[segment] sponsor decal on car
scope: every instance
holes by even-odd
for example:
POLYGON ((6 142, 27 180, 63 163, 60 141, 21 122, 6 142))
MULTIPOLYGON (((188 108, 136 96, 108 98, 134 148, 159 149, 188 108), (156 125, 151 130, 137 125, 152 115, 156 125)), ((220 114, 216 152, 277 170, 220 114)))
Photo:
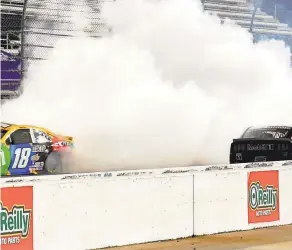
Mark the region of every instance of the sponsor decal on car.
POLYGON ((33 187, 29 186, 23 187, 17 187, 1 188, 0 214, 1 226, 1 250, 33 250, 33 187))
POLYGON ((248 224, 257 223, 262 223, 267 222, 278 221, 280 218, 279 190, 279 174, 278 170, 274 170, 270 171, 266 171, 250 172, 248 175, 248 224))
POLYGON ((267 156, 255 156, 255 159, 253 159, 257 162, 266 162, 267 160, 267 156))
POLYGON ((33 145, 32 148, 32 152, 45 152, 46 148, 46 145, 33 145))
POLYGON ((241 161, 243 160, 242 153, 236 153, 236 160, 241 161))
POLYGON ((255 145, 251 144, 247 144, 247 151, 270 151, 274 150, 274 144, 259 144, 255 145))
POLYGON ((40 159, 40 155, 38 154, 36 154, 32 156, 31 159, 34 163, 35 162, 39 160, 40 159))
POLYGON ((35 162, 34 165, 30 166, 29 170, 30 170, 31 173, 34 173, 34 171, 40 171, 44 169, 44 162, 35 162))

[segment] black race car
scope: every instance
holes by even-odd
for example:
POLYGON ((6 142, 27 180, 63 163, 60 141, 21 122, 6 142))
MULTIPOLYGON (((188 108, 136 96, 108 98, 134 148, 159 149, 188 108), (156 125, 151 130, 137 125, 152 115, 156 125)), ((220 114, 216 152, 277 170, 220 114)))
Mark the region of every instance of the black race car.
POLYGON ((236 139, 235 138, 231 144, 230 151, 230 164, 237 163, 260 162, 273 161, 292 160, 292 127, 286 126, 268 126, 266 127, 251 127, 247 128, 240 138, 236 139))

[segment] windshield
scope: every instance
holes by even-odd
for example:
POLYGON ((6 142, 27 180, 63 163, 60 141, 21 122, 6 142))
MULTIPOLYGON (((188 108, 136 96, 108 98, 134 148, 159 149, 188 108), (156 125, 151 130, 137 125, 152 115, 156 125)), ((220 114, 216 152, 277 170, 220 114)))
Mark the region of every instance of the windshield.
POLYGON ((242 138, 261 138, 266 139, 283 138, 287 138, 287 134, 289 133, 290 129, 286 128, 250 128, 243 134, 242 138))
POLYGON ((7 132, 7 130, 1 129, 1 140, 2 138, 7 132))

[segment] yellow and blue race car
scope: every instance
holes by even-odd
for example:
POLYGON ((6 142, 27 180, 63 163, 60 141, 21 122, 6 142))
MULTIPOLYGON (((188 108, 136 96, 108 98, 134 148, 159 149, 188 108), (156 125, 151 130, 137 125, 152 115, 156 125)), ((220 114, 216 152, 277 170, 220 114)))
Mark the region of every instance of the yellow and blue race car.
POLYGON ((64 136, 56 134, 44 128, 28 125, 21 125, 5 123, 1 122, 1 147, 0 156, 1 176, 10 176, 34 174, 47 174, 60 173, 64 172, 65 159, 69 159, 72 155, 74 145, 72 136, 64 136))

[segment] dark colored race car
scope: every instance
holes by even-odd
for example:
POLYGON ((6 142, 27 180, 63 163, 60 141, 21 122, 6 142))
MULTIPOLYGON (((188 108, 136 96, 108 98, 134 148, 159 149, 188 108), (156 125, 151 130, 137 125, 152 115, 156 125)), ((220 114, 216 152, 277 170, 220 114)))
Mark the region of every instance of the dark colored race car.
POLYGON ((251 127, 247 128, 240 138, 236 139, 235 138, 231 144, 230 151, 230 163, 241 163, 258 162, 273 161, 292 160, 292 127, 286 126, 269 126, 265 127, 251 127))

